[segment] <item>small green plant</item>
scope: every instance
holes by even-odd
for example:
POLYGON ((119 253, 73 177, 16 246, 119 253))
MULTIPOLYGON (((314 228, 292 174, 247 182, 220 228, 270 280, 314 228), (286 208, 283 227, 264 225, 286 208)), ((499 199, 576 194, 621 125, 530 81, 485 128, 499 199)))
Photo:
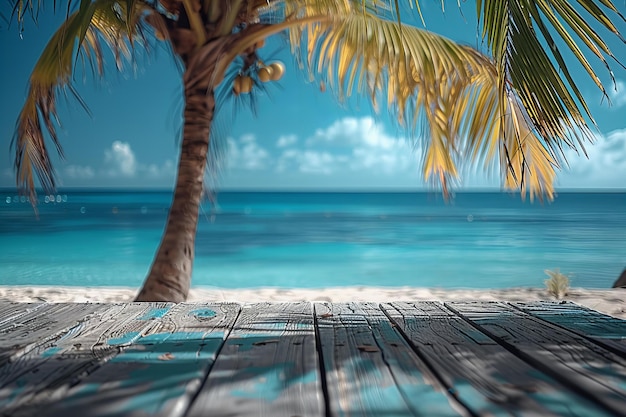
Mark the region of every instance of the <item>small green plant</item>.
POLYGON ((569 289, 570 283, 569 277, 562 273, 557 269, 553 271, 551 270, 545 270, 545 273, 550 277, 544 281, 546 287, 549 294, 553 295, 556 299, 560 299, 567 295, 569 289))

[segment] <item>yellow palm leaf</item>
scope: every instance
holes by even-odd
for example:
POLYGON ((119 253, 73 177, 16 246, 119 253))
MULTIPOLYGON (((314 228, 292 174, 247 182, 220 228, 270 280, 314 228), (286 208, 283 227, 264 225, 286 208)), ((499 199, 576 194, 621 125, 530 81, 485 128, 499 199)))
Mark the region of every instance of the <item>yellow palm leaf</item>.
POLYGON ((32 202, 36 202, 35 183, 35 175, 39 178, 41 185, 46 193, 53 193, 55 186, 55 179, 40 120, 44 123, 60 155, 63 155, 55 130, 57 93, 66 86, 80 99, 71 86, 71 76, 75 68, 76 53, 82 54, 85 62, 90 64, 94 74, 101 76, 104 69, 102 44, 107 45, 113 52, 119 68, 124 59, 130 59, 128 42, 141 33, 137 30, 141 24, 141 17, 147 7, 141 2, 132 1, 126 2, 107 0, 94 1, 82 1, 77 11, 69 15, 48 43, 32 72, 27 100, 19 116, 13 144, 16 150, 15 162, 18 188, 28 191, 32 202))
MULTIPOLYGON (((482 160, 487 168, 503 161, 502 177, 504 186, 530 190, 532 197, 546 191, 551 197, 551 189, 541 181, 553 181, 556 164, 538 160, 536 148, 525 143, 537 144, 526 140, 518 153, 511 153, 511 161, 506 158, 507 140, 515 142, 529 132, 530 119, 524 118, 523 123, 500 125, 504 114, 513 113, 507 96, 499 95, 498 72, 493 61, 471 48, 463 46, 430 32, 405 25, 400 30, 394 21, 383 19, 360 7, 359 3, 347 2, 352 7, 336 8, 331 19, 322 23, 293 27, 290 39, 296 50, 304 46, 309 69, 323 78, 342 98, 352 94, 355 85, 362 89, 358 91, 374 98, 386 90, 387 104, 395 113, 401 123, 411 119, 412 127, 419 127, 423 134, 419 139, 423 153, 423 171, 425 179, 438 181, 446 193, 449 184, 457 182, 461 166, 482 160), (537 180, 524 182, 524 172, 532 173, 537 180), (507 168, 513 164, 519 164, 520 176, 507 168), (526 150, 535 152, 533 158, 520 157, 526 150)), ((516 120, 527 114, 518 111, 516 120)), ((533 140, 539 141, 538 137, 531 132, 533 140)))

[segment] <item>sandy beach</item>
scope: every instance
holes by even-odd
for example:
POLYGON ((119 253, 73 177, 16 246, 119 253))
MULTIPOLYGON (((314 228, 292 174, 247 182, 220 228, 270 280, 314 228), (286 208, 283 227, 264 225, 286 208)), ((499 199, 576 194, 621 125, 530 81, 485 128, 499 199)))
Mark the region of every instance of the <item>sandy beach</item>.
MULTIPOLYGON (((206 301, 221 302, 225 301, 241 303, 270 302, 319 301, 333 302, 366 301, 379 302, 402 301, 451 301, 455 300, 482 301, 515 301, 556 300, 543 288, 479 289, 453 289, 402 287, 334 287, 321 289, 288 289, 270 288, 238 289, 204 288, 192 288, 188 302, 197 302, 206 301)), ((97 303, 130 302, 138 289, 132 288, 90 287, 14 286, 0 286, 0 299, 18 302, 88 302, 97 303)), ((570 301, 618 318, 626 319, 626 289, 598 289, 572 288, 563 300, 570 301)))

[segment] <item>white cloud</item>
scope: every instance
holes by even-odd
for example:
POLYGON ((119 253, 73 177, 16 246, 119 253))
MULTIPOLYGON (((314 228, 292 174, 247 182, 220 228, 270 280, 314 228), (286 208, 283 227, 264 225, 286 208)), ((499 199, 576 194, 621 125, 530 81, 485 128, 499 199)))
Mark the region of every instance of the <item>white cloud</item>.
POLYGON ((364 117, 360 118, 346 117, 335 122, 326 129, 318 129, 312 137, 307 140, 307 144, 323 143, 327 143, 357 145, 363 145, 369 147, 381 149, 389 149, 396 148, 402 140, 386 134, 382 125, 376 123, 372 117, 364 117))
POLYGON ((346 117, 335 122, 330 126, 325 129, 317 129, 314 135, 307 140, 307 144, 312 145, 322 143, 328 143, 336 145, 354 145, 364 142, 369 143, 376 142, 376 139, 371 139, 370 135, 375 137, 380 135, 380 127, 375 124, 374 120, 370 117, 366 117, 358 119, 351 117, 346 117))
POLYGON ((313 173, 330 174, 332 170, 331 166, 339 159, 327 152, 317 152, 308 150, 303 152, 300 161, 300 171, 306 173, 313 173))
MULTIPOLYGON (((118 141, 114 141, 110 147, 104 151, 104 155, 105 169, 99 170, 98 174, 112 177, 131 178, 149 178, 153 179, 168 178, 173 178, 176 172, 176 165, 170 160, 166 160, 161 164, 155 163, 145 164, 138 161, 129 143, 118 141)), ((66 175, 71 178, 90 178, 95 176, 95 172, 91 167, 69 166, 66 170, 66 175)))
POLYGON ((298 149, 287 149, 281 154, 276 165, 276 172, 282 172, 286 171, 291 168, 295 164, 299 164, 300 156, 302 151, 298 149))
POLYGON ((292 134, 293 135, 284 135, 279 137, 275 145, 279 148, 284 148, 295 144, 298 140, 297 136, 292 134))
POLYGON ((294 168, 303 173, 330 175, 334 172, 337 163, 346 158, 334 155, 328 152, 320 151, 292 149, 288 149, 283 152, 279 158, 276 168, 277 172, 283 172, 294 168))
POLYGON ((415 157, 407 148, 402 152, 375 152, 373 148, 362 147, 355 149, 353 153, 354 157, 351 166, 354 170, 380 170, 380 172, 387 174, 392 174, 401 171, 405 171, 410 168, 417 169, 415 157))
POLYGON ((140 165, 140 171, 145 171, 147 175, 153 178, 173 177, 176 172, 176 168, 174 164, 171 160, 166 160, 162 165, 152 164, 145 166, 140 165))
POLYGON ((337 121, 325 129, 318 129, 313 136, 305 142, 311 147, 326 145, 344 149, 343 160, 326 158, 325 162, 330 163, 338 162, 349 163, 348 167, 354 171, 373 171, 390 175, 415 169, 415 154, 404 138, 399 138, 388 135, 384 130, 382 126, 378 124, 370 117, 357 118, 347 117, 337 121))
POLYGON ((109 167, 108 173, 112 176, 116 176, 131 177, 135 176, 137 169, 137 165, 135 156, 129 144, 121 141, 114 141, 110 149, 105 150, 105 162, 109 167))
POLYGON ((256 171, 272 168, 276 172, 302 174, 327 177, 334 175, 338 178, 356 178, 362 176, 386 177, 399 176, 404 179, 409 178, 417 179, 419 172, 415 153, 405 139, 387 134, 382 125, 378 124, 370 117, 357 118, 347 117, 338 120, 326 127, 318 129, 303 142, 294 134, 280 136, 274 144, 280 153, 276 155, 258 143, 255 135, 245 134, 238 139, 228 138, 228 151, 227 166, 232 169, 256 171))
POLYGON ((608 90, 609 94, 612 103, 615 108, 618 108, 626 105, 626 82, 620 80, 616 80, 614 88, 612 85, 608 90))
POLYGON ((375 123, 374 119, 370 117, 357 118, 347 117, 334 122, 326 128, 318 129, 305 142, 300 142, 295 134, 283 135, 276 140, 275 145, 282 152, 277 156, 272 155, 269 150, 261 145, 253 134, 245 134, 238 138, 228 138, 227 168, 240 170, 259 171, 273 167, 275 172, 296 172, 315 175, 350 174, 365 172, 377 175, 384 174, 392 175, 400 173, 404 175, 417 172, 414 153, 403 138, 397 138, 387 134, 382 126, 375 123))
POLYGON ((90 179, 95 177, 95 170, 90 166, 70 165, 65 167, 64 171, 65 175, 69 178, 76 179, 90 179))
POLYGON ((228 161, 227 165, 232 169, 256 170, 260 170, 265 168, 269 161, 269 152, 257 143, 255 135, 247 134, 242 136, 237 140, 228 137, 228 161))
POLYGON ((566 188, 576 187, 587 188, 624 188, 626 176, 626 129, 612 131, 605 136, 598 137, 596 143, 585 147, 589 158, 582 155, 577 155, 574 151, 566 150, 566 155, 569 165, 559 176, 559 186, 566 188))

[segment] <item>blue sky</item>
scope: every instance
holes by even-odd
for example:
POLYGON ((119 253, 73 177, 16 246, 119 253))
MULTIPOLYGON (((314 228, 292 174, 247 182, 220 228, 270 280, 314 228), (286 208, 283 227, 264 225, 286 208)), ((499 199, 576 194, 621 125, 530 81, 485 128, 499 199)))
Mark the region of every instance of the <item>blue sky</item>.
MULTIPOLYGON (((418 189, 425 187, 421 176, 420 155, 413 150, 402 127, 385 113, 376 115, 365 98, 356 98, 341 106, 330 91, 323 92, 294 65, 287 45, 277 40, 269 42, 259 53, 268 60, 278 59, 286 63, 287 71, 282 80, 269 88, 268 94, 259 97, 257 117, 246 108, 240 108, 234 116, 231 107, 223 110, 217 123, 227 149, 219 186, 228 189, 418 189)), ((97 82, 80 71, 76 71, 75 86, 92 114, 87 114, 71 95, 59 101, 59 114, 62 125, 58 132, 65 152, 65 160, 54 159, 60 187, 142 187, 171 188, 174 181, 180 132, 182 103, 179 71, 168 51, 157 46, 147 58, 141 58, 136 69, 117 74, 112 61, 108 65, 105 79, 97 82)), ((626 175, 626 71, 617 64, 612 65, 617 83, 616 88, 610 84, 609 74, 596 64, 612 96, 611 106, 579 67, 574 69, 575 77, 598 124, 597 143, 587 147, 589 159, 568 151, 569 166, 558 175, 557 189, 582 189, 623 188, 626 175)), ((13 156, 10 146, 16 119, 27 92, 27 79, 46 42, 62 20, 64 12, 62 7, 55 17, 49 8, 40 15, 38 25, 28 22, 21 38, 15 25, 1 23, 0 40, 3 60, 0 88, 2 93, 0 113, 0 187, 14 187, 13 156)), ((472 2, 463 3, 463 16, 452 1, 444 16, 436 2, 423 2, 427 28, 469 45, 481 46, 476 35, 475 8, 472 2)), ((458 190, 499 186, 499 178, 471 172, 464 176, 458 190)), ((616 56, 626 62, 625 46, 612 38, 611 45, 616 56)), ((618 7, 626 14, 624 2, 617 1, 618 7)), ((619 27, 626 33, 626 24, 619 27)))

